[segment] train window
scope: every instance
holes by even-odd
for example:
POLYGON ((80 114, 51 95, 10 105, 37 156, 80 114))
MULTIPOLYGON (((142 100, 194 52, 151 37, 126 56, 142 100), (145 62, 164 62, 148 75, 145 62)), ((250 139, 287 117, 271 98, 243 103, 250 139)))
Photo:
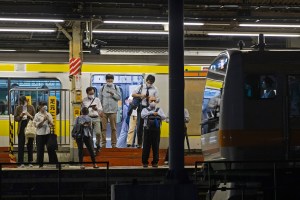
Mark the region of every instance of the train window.
POLYGON ((6 115, 8 114, 7 99, 7 94, 8 80, 2 79, 0 79, 0 115, 6 115))
POLYGON ((220 57, 213 62, 210 67, 210 71, 213 71, 218 72, 222 74, 225 74, 226 72, 228 62, 228 58, 225 56, 221 56, 223 57, 220 57))
POLYGON ((60 93, 59 91, 51 91, 51 89, 61 89, 61 83, 59 80, 55 79, 43 79, 39 78, 35 79, 26 79, 16 78, 10 79, 0 79, 0 115, 7 115, 8 113, 8 106, 9 102, 8 100, 9 92, 11 89, 18 88, 24 89, 28 88, 33 89, 31 88, 42 89, 49 89, 50 93, 42 91, 30 91, 32 90, 24 91, 12 91, 10 95, 11 95, 10 100, 11 104, 10 113, 14 113, 14 109, 18 104, 18 100, 20 95, 31 96, 31 102, 34 107, 37 108, 38 102, 42 101, 46 101, 48 100, 48 96, 56 96, 57 100, 57 104, 59 105, 60 93))
POLYGON ((292 75, 288 76, 288 80, 289 102, 289 115, 292 116, 300 116, 300 76, 299 76, 292 75))
POLYGON ((276 97, 277 91, 277 84, 276 77, 272 75, 248 75, 245 80, 244 90, 245 94, 246 97, 256 99, 271 99, 276 97))

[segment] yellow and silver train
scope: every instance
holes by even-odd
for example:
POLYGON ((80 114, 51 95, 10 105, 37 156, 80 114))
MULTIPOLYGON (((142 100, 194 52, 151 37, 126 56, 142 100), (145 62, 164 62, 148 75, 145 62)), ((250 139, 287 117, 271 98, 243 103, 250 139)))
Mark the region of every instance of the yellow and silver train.
POLYGON ((208 71, 204 94, 202 110, 201 137, 203 154, 206 160, 212 160, 225 159, 229 161, 262 160, 274 160, 295 159, 300 157, 300 51, 251 51, 229 50, 221 53, 213 62, 208 71))
MULTIPOLYGON (((9 113, 13 113, 15 107, 18 103, 18 96, 23 95, 27 96, 31 98, 31 102, 36 108, 39 101, 46 100, 50 97, 56 97, 56 122, 55 130, 59 138, 59 143, 64 146, 70 146, 72 140, 70 138, 70 130, 73 118, 72 104, 70 96, 71 82, 69 79, 69 64, 21 64, 21 68, 19 64, 0 64, 0 125, 1 129, 0 134, 0 147, 9 147, 9 113)), ((85 89, 90 86, 94 87, 99 91, 102 85, 105 81, 104 77, 108 73, 115 74, 115 82, 121 89, 123 101, 131 93, 132 89, 143 82, 147 74, 154 74, 156 78, 155 84, 158 88, 161 101, 159 105, 166 112, 168 112, 168 101, 169 97, 168 86, 168 66, 154 65, 114 65, 92 64, 84 63, 82 67, 81 85, 83 98, 85 95, 85 89)), ((186 90, 186 106, 189 110, 191 115, 191 122, 188 126, 189 130, 191 148, 196 149, 200 149, 200 129, 199 124, 201 109, 201 99, 200 95, 204 86, 204 78, 208 71, 202 66, 185 66, 186 90)), ((169 131, 168 124, 164 122, 162 126, 162 133, 161 148, 168 148, 168 137, 169 131)), ((119 104, 118 122, 122 121, 122 100, 119 104)), ((14 137, 14 145, 17 145, 17 137, 14 137)), ((16 136, 16 127, 14 130, 14 136, 16 136)), ((119 126, 118 132, 120 132, 121 122, 119 126)), ((17 127, 16 122, 13 126, 17 127)))

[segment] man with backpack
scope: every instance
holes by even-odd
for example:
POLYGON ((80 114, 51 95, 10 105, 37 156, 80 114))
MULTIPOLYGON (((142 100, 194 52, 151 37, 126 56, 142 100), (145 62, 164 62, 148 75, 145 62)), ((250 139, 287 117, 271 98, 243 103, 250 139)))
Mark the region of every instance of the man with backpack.
POLYGON ((144 121, 143 127, 144 127, 143 149, 142 154, 142 160, 143 166, 144 168, 148 167, 148 162, 150 151, 151 146, 152 148, 153 156, 152 167, 158 167, 159 155, 160 134, 160 130, 162 121, 166 119, 166 117, 162 109, 158 107, 156 107, 156 101, 157 101, 156 97, 151 96, 148 101, 149 105, 149 106, 143 109, 141 113, 141 116, 144 121))
POLYGON ((121 94, 120 89, 118 86, 113 83, 115 77, 111 74, 107 74, 106 77, 106 84, 101 87, 103 88, 100 88, 99 96, 102 104, 103 110, 104 116, 103 114, 102 125, 102 139, 101 143, 102 148, 106 148, 106 133, 108 120, 109 118, 111 129, 111 144, 112 148, 116 148, 117 140, 117 126, 116 119, 117 121, 118 102, 121 98, 121 94))
POLYGON ((159 103, 159 97, 158 99, 159 92, 158 94, 158 89, 153 85, 155 81, 155 76, 151 75, 148 75, 146 79, 146 84, 143 84, 135 88, 136 89, 132 92, 133 102, 135 102, 135 99, 140 99, 140 105, 138 105, 137 114, 137 122, 138 120, 137 129, 137 137, 138 143, 137 147, 140 148, 142 147, 143 139, 143 128, 144 120, 141 116, 141 111, 145 108, 149 106, 149 101, 148 101, 150 96, 154 96, 156 99, 156 103, 159 103))
POLYGON ((93 135, 97 136, 96 137, 96 146, 98 152, 100 149, 100 140, 101 134, 100 119, 103 115, 102 111, 103 111, 102 105, 99 98, 95 97, 95 89, 92 87, 88 87, 86 90, 87 97, 84 98, 82 102, 82 108, 84 107, 88 108, 89 112, 88 116, 92 118, 92 121, 93 135))

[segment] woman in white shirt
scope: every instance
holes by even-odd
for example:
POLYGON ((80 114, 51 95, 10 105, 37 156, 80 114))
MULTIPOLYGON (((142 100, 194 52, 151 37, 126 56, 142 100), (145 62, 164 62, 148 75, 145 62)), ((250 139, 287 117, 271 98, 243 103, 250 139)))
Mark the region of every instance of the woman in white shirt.
MULTIPOLYGON (((44 158, 44 148, 47 143, 49 139, 50 133, 50 127, 53 126, 53 120, 51 114, 47 112, 47 103, 45 102, 40 102, 39 107, 39 111, 35 116, 33 121, 35 126, 37 127, 36 139, 37 151, 37 164, 38 162, 40 168, 44 167, 43 166, 44 158)), ((49 158, 49 162, 52 163, 56 163, 57 161, 57 156, 55 150, 55 149, 47 147, 47 150, 49 158)))

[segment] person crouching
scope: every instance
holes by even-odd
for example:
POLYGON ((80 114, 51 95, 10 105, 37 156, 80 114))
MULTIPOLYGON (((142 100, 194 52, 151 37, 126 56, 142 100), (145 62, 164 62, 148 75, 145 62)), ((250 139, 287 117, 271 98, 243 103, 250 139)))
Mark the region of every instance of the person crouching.
POLYGON ((151 96, 148 100, 149 102, 149 107, 144 108, 141 113, 141 116, 144 120, 144 134, 143 141, 142 160, 143 166, 144 168, 148 167, 148 162, 150 151, 151 146, 152 148, 153 156, 152 167, 158 167, 159 155, 160 133, 161 122, 166 118, 165 114, 161 108, 156 107, 156 97, 151 96))
MULTIPOLYGON (((76 137, 76 142, 78 147, 78 151, 79 161, 81 164, 83 161, 83 144, 85 144, 90 155, 93 163, 93 168, 98 168, 98 166, 96 164, 95 156, 93 148, 92 137, 92 121, 91 117, 88 116, 89 112, 89 110, 87 107, 83 107, 81 111, 81 113, 82 115, 77 118, 75 123, 81 125, 83 130, 82 135, 76 137)), ((81 165, 80 169, 85 169, 85 165, 81 165)))

